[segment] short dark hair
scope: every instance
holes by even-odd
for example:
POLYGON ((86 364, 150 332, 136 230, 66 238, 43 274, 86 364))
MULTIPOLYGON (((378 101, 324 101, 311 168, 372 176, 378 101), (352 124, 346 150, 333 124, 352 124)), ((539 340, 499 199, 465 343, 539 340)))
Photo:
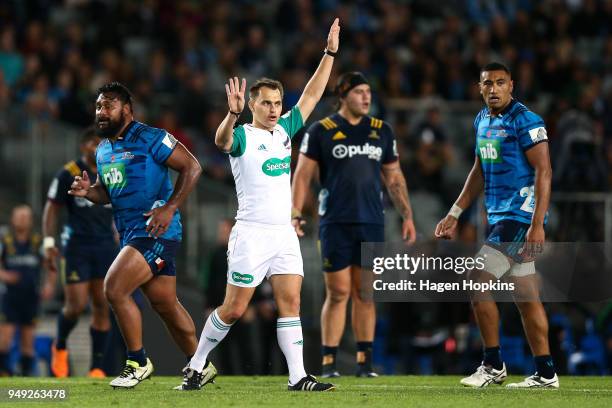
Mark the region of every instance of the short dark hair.
POLYGON ((480 73, 487 71, 503 71, 507 73, 507 74, 511 76, 511 74, 510 70, 505 64, 498 62, 490 62, 481 68, 480 73))
POLYGON ((96 132, 95 127, 93 126, 89 126, 91 127, 88 127, 83 131, 81 135, 80 142, 82 145, 88 143, 89 141, 100 137, 96 132))
POLYGON ((101 94, 110 94, 115 98, 119 100, 124 104, 128 104, 133 108, 133 97, 131 91, 125 86, 119 82, 115 81, 114 82, 108 83, 100 87, 97 91, 97 97, 101 94))
POLYGON ((279 90, 281 98, 282 99, 284 95, 284 90, 281 82, 276 80, 264 77, 257 80, 255 82, 249 89, 249 99, 256 99, 259 95, 259 90, 263 87, 269 88, 275 90, 279 90))

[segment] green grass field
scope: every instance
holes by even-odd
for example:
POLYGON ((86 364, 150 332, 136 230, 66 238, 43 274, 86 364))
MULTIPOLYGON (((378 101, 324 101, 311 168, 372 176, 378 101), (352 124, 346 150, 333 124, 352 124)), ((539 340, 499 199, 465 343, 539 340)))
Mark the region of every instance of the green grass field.
MULTIPOLYGON (((0 406, 8 403, 16 407, 34 406, 87 407, 196 407, 304 407, 330 408, 335 407, 407 407, 411 406, 468 407, 472 408, 481 406, 506 408, 513 407, 612 407, 612 377, 561 377, 561 389, 510 390, 496 385, 485 389, 469 389, 461 387, 456 376, 395 376, 364 379, 345 377, 337 379, 337 391, 327 393, 309 393, 287 392, 286 387, 286 377, 221 377, 200 391, 190 392, 174 391, 170 389, 181 381, 180 377, 155 377, 130 390, 113 390, 106 381, 83 378, 72 378, 65 380, 49 378, 0 378, 0 406), (68 389, 68 398, 64 401, 32 402, 21 402, 14 405, 7 398, 7 388, 68 389)), ((510 377, 510 381, 520 380, 520 377, 510 377)))

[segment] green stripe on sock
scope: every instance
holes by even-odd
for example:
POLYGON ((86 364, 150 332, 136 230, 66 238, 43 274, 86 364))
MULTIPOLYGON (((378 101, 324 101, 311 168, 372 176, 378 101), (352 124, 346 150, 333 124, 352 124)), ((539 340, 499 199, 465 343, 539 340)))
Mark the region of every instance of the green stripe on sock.
POLYGON ((211 321, 216 328, 222 331, 226 331, 229 330, 230 326, 225 325, 221 323, 219 319, 215 317, 215 316, 214 312, 211 316, 211 321))

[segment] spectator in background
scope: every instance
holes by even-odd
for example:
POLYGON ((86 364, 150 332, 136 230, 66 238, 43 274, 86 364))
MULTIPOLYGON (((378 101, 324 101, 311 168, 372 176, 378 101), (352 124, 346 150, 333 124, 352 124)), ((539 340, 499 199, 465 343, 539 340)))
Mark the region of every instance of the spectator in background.
POLYGON ((447 190, 444 181, 444 171, 451 161, 453 156, 446 133, 442 125, 442 118, 439 106, 433 106, 427 109, 425 118, 416 128, 414 132, 414 167, 413 172, 409 172, 409 177, 414 177, 415 181, 413 188, 419 189, 438 194, 447 202, 449 197, 445 197, 447 190))

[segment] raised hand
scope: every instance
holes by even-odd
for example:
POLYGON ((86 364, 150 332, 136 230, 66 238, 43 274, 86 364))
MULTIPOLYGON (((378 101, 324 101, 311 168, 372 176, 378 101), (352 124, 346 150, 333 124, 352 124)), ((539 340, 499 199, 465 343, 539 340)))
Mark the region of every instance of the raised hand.
POLYGON ((240 113, 244 109, 245 101, 246 80, 243 78, 240 84, 238 77, 228 79, 228 84, 225 84, 225 88, 228 100, 229 111, 236 113, 240 113))
POLYGON ((333 23, 330 29, 327 40, 327 49, 332 52, 337 52, 339 45, 339 35, 340 31, 339 20, 340 19, 336 18, 333 23))
POLYGON ((67 193, 78 197, 84 197, 87 195, 88 191, 91 186, 91 182, 88 175, 86 171, 83 171, 82 177, 77 175, 71 185, 71 189, 67 193))

